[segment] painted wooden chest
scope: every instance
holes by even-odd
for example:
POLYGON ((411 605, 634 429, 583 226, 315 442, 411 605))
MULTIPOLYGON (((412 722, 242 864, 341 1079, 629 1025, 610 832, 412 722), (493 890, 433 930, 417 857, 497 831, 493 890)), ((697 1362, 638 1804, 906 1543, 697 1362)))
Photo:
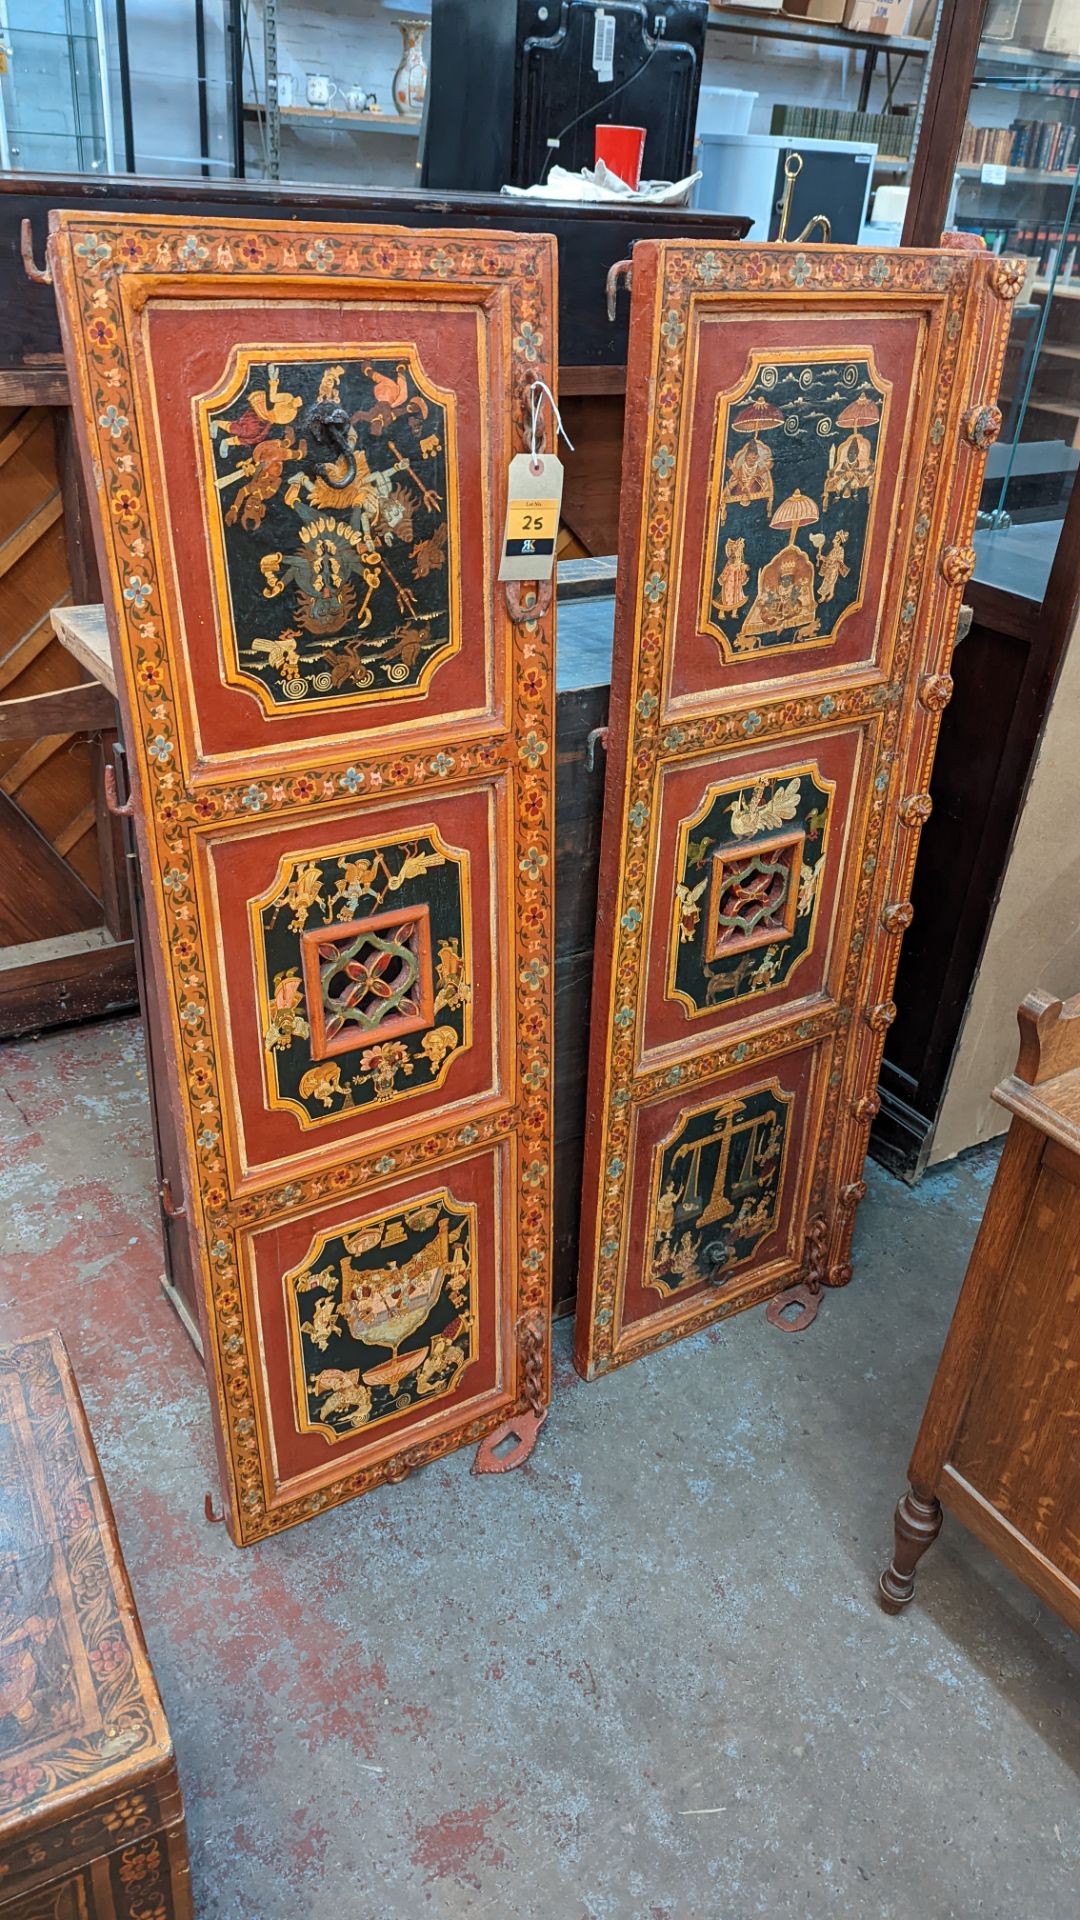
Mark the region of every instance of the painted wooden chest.
POLYGON ((595 971, 577 1337, 577 1364, 589 1377, 800 1282, 807 1313, 823 1284, 844 1284, 884 1034, 896 1011, 890 998, 920 827, 929 812, 928 782, 962 590, 975 565, 971 537, 986 451, 1001 424, 994 401, 1018 271, 1015 263, 956 249, 926 252, 642 242, 634 251, 619 577, 595 971))
POLYGON ((532 588, 505 590, 496 579, 509 458, 523 447, 532 382, 554 379, 554 242, 542 236, 57 215, 49 251, 99 530, 100 556, 132 766, 136 823, 185 1169, 182 1205, 203 1288, 204 1336, 232 1535, 245 1544, 546 1406, 549 1367, 552 622, 532 588))
POLYGON ((4 1920, 191 1920, 184 1816, 171 1741, 145 1648, 102 1476, 72 1371, 59 1334, 45 1334, 0 1349, 0 1913, 4 1920))

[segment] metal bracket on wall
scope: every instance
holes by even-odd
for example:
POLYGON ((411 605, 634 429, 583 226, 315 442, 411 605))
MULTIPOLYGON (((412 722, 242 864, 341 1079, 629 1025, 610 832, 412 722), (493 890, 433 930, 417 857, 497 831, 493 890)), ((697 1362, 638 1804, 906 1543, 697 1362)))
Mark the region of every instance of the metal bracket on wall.
POLYGON ((32 226, 29 218, 23 217, 20 227, 20 252, 25 272, 30 280, 38 284, 52 285, 52 274, 47 264, 43 269, 38 267, 34 257, 33 248, 34 244, 32 226))
POLYGON ((595 770, 596 760, 596 751, 598 747, 606 754, 609 741, 609 728, 606 724, 591 730, 587 737, 585 758, 586 770, 591 773, 595 770))
POLYGON ((611 264, 606 277, 606 299, 608 320, 613 323, 616 317, 616 303, 620 278, 624 277, 628 293, 632 288, 632 263, 630 257, 611 264))
POLYGON ((119 803, 115 771, 111 764, 104 767, 104 796, 107 809, 113 816, 131 818, 134 813, 134 805, 130 796, 124 804, 119 803))

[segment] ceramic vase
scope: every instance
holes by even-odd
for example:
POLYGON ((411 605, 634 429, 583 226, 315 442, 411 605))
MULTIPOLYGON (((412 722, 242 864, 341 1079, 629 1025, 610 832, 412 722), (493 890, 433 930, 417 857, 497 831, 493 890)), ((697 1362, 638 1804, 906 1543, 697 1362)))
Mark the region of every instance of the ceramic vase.
POLYGON ((393 79, 393 95, 396 108, 400 115, 416 116, 420 113, 425 97, 428 73, 423 51, 423 38, 428 22, 424 20, 407 20, 399 22, 404 42, 402 57, 393 79))

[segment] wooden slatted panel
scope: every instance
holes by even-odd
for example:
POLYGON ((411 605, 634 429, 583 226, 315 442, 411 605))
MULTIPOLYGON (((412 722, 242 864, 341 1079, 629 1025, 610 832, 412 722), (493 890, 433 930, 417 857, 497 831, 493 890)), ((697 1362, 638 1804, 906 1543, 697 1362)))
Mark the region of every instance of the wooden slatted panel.
MULTIPOLYGON (((52 633, 48 610, 71 596, 52 412, 43 407, 0 408, 0 698, 16 699, 77 684, 81 669, 52 633)), ((101 897, 101 874, 97 835, 92 831, 94 803, 90 749, 85 735, 52 734, 42 739, 0 743, 0 789, 9 803, 4 809, 4 845, 16 858, 16 886, 5 889, 9 897, 23 888, 22 901, 0 900, 0 944, 72 933, 94 924, 93 902, 101 897), (15 809, 29 830, 18 831, 15 809)))

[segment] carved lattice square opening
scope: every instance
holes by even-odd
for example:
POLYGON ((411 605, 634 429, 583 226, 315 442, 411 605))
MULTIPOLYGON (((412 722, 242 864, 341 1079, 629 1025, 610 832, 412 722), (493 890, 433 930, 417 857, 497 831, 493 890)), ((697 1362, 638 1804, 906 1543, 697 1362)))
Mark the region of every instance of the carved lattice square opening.
POLYGON ((427 1027, 432 1023, 434 998, 428 905, 420 905, 303 933, 301 939, 305 993, 309 1017, 311 1054, 317 1060, 427 1027))
POLYGON ((774 835, 745 846, 731 844, 713 853, 705 948, 707 961, 790 937, 794 930, 804 837, 803 833, 774 835))

